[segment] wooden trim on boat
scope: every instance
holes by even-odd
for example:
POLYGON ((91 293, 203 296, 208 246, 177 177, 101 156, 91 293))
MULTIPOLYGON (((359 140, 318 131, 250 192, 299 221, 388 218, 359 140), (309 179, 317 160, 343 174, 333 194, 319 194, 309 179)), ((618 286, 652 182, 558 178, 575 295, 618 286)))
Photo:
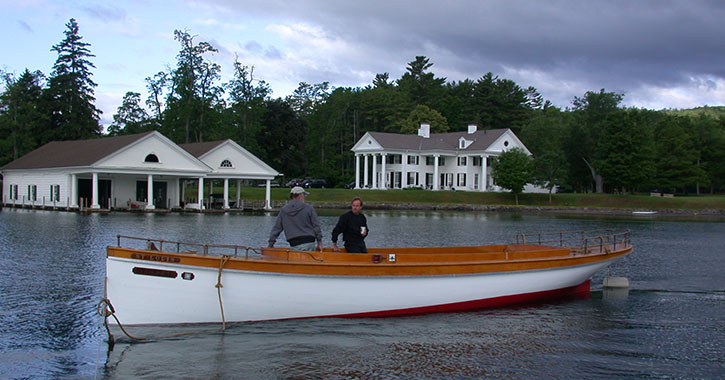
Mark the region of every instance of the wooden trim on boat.
MULTIPOLYGON (((328 252, 299 252, 280 249, 262 249, 262 256, 251 256, 247 258, 229 257, 223 269, 228 270, 314 275, 347 276, 420 276, 453 275, 481 273, 493 273, 530 270, 542 270, 589 264, 609 260, 631 253, 631 245, 618 250, 584 255, 575 255, 567 248, 521 245, 503 246, 500 252, 490 252, 485 249, 482 253, 468 252, 460 247, 454 247, 463 252, 445 251, 452 248, 437 248, 441 251, 435 254, 436 248, 423 248, 423 253, 407 253, 412 249, 377 249, 367 254, 355 254, 328 252), (391 254, 395 254, 395 262, 383 261, 374 264, 372 256, 379 255, 385 257, 391 254)), ((146 261, 162 264, 209 268, 218 269, 222 256, 207 256, 190 253, 176 253, 109 246, 107 250, 107 257, 146 261)))

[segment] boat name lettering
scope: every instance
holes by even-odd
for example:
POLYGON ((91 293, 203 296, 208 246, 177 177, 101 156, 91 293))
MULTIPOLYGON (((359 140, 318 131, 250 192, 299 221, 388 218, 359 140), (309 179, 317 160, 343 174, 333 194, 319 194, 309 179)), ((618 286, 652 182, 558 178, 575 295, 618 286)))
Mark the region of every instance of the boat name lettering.
POLYGON ((159 255, 142 254, 132 253, 131 256, 132 259, 137 259, 141 260, 154 261, 174 263, 180 263, 180 258, 175 257, 171 257, 159 255))

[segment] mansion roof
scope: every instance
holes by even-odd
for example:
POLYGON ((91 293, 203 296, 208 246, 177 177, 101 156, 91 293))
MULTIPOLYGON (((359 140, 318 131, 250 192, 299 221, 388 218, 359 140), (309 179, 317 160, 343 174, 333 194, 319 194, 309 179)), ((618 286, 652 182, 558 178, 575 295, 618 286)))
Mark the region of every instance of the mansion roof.
POLYGON ((480 150, 481 151, 486 150, 509 129, 491 129, 489 130, 479 130, 473 133, 469 133, 465 131, 445 133, 438 133, 430 134, 430 138, 425 138, 419 135, 411 134, 402 134, 378 132, 368 132, 370 136, 386 150, 401 150, 436 151, 446 150, 451 151, 459 150, 459 142, 461 138, 473 142, 465 148, 470 151, 480 150))

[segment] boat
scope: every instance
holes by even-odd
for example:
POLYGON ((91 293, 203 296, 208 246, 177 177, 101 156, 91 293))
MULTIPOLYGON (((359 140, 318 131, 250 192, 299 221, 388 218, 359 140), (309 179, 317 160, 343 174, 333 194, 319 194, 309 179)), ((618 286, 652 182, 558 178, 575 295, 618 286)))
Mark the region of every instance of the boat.
POLYGON ((544 301, 569 296, 590 294, 590 279, 596 273, 632 251, 629 231, 600 230, 516 235, 511 243, 494 245, 411 248, 371 248, 367 254, 339 252, 326 249, 320 252, 295 251, 288 248, 255 248, 242 246, 189 243, 119 235, 116 244, 107 247, 105 296, 103 300, 107 324, 123 326, 169 324, 221 323, 327 317, 383 317, 438 312, 460 311, 544 301))

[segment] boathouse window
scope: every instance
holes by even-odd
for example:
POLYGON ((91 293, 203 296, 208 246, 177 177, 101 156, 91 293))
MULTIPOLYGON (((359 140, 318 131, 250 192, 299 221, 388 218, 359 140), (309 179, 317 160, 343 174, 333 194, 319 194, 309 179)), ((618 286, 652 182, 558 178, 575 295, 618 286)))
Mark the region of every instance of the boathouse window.
POLYGON ((232 168, 233 166, 231 162, 227 159, 226 159, 221 162, 220 167, 227 168, 232 168))
POLYGON ((18 192, 18 185, 16 184, 12 185, 10 185, 10 198, 13 200, 17 200, 19 199, 18 192))
POLYGON ((145 158, 144 162, 154 163, 158 163, 159 162, 159 158, 154 154, 148 154, 145 158))
POLYGON ((56 201, 56 202, 60 201, 60 185, 50 185, 50 201, 56 201))
POLYGON ((37 185, 28 185, 28 190, 27 194, 29 202, 30 201, 36 201, 37 199, 37 185))

